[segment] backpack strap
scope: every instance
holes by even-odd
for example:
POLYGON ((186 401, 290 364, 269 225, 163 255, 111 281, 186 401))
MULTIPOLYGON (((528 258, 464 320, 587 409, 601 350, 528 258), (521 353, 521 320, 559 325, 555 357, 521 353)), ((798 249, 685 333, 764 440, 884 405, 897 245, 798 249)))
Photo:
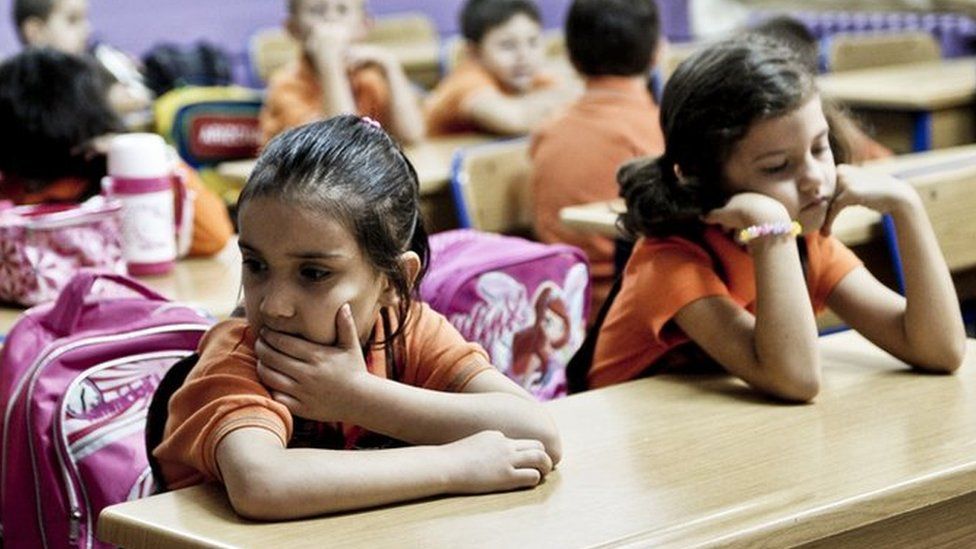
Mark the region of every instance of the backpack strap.
POLYGON ((160 464, 153 455, 153 451, 162 441, 165 427, 168 417, 168 404, 173 394, 183 385, 188 374, 197 363, 200 357, 198 353, 194 353, 183 358, 171 367, 161 381, 154 393, 147 412, 145 436, 145 443, 148 460, 156 487, 156 493, 168 492, 161 470, 160 464))
POLYGON ((589 329, 583 342, 568 363, 566 368, 567 386, 569 394, 585 391, 588 387, 587 378, 592 365, 596 345, 600 330, 614 301, 622 286, 623 274, 621 273, 616 279, 606 299, 603 303, 593 324, 589 329))

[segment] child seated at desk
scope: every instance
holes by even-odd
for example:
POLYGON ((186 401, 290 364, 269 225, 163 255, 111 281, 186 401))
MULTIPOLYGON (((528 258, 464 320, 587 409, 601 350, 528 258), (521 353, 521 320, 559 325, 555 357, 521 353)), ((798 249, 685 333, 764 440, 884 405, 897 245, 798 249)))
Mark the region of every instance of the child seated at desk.
POLYGON ((431 92, 423 105, 428 132, 432 136, 477 131, 506 135, 526 134, 541 123, 557 108, 572 98, 569 91, 558 86, 555 78, 543 70, 544 52, 538 8, 531 0, 468 0, 462 9, 460 23, 467 50, 466 59, 431 92))
POLYGON ((481 347, 465 342, 446 319, 413 297, 429 258, 427 236, 419 209, 419 186, 414 168, 398 146, 373 120, 346 115, 291 130, 274 139, 263 152, 240 197, 238 204, 245 318, 218 323, 201 341, 199 361, 171 400, 163 440, 155 451, 167 488, 179 488, 210 480, 222 481, 238 514, 257 519, 285 519, 360 508, 444 494, 489 492, 536 486, 559 460, 560 441, 551 418, 532 397, 493 367, 481 347))
POLYGON ((108 93, 108 100, 113 109, 122 116, 147 110, 151 106, 152 94, 144 84, 137 66, 129 57, 115 49, 103 44, 89 50, 89 41, 91 33, 91 25, 88 15, 88 0, 15 0, 13 12, 17 33, 22 43, 28 47, 49 47, 68 54, 84 55, 90 52, 112 80, 108 93))
POLYGON ((821 372, 814 315, 826 307, 875 344, 914 367, 932 372, 952 372, 960 366, 965 348, 965 336, 958 303, 949 273, 919 196, 911 185, 888 176, 841 164, 846 158, 835 158, 815 78, 791 51, 774 41, 752 36, 710 45, 681 64, 666 85, 660 111, 666 149, 658 158, 637 160, 621 168, 619 180, 628 211, 621 219, 626 232, 639 237, 598 336, 588 386, 597 387, 711 360, 763 393, 791 401, 810 401, 820 389, 821 372), (906 280, 904 297, 880 284, 829 230, 838 213, 854 204, 893 216, 906 280))
POLYGON ((378 121, 404 144, 416 143, 424 136, 424 127, 418 98, 397 59, 386 48, 359 43, 366 35, 368 21, 365 0, 288 0, 287 30, 301 45, 301 57, 274 74, 269 84, 266 101, 260 116, 262 136, 265 143, 279 133, 289 128, 346 113, 367 116, 378 121))
MULTIPOLYGON (((106 157, 109 137, 120 130, 121 124, 106 100, 106 84, 103 73, 88 59, 45 48, 30 48, 4 61, 0 66, 0 200, 10 200, 17 204, 31 204, 45 202, 79 202, 99 193, 102 177, 107 174, 106 157)), ((209 255, 220 251, 231 237, 233 230, 227 210, 220 198, 205 188, 190 167, 180 164, 189 189, 195 192, 191 255, 209 255)))
POLYGON ((659 121, 659 110, 646 85, 658 44, 659 20, 655 0, 576 0, 570 8, 566 23, 566 39, 570 57, 576 69, 585 78, 585 94, 558 116, 545 124, 534 134, 531 149, 533 168, 535 234, 541 241, 573 244, 583 249, 589 257, 592 288, 591 312, 595 315, 609 292, 614 278, 614 242, 610 238, 583 233, 567 227, 560 220, 559 212, 564 207, 614 199, 620 194, 615 173, 621 164, 636 157, 660 154, 665 149, 659 121))

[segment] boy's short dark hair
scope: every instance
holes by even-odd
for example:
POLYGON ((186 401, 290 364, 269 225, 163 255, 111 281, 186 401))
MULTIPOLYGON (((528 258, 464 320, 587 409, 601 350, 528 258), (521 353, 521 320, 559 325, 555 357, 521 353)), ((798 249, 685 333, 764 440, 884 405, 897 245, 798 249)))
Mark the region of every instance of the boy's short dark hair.
POLYGON ((796 53, 804 64, 815 74, 819 72, 819 44, 813 33, 798 19, 785 15, 781 15, 764 20, 750 29, 751 33, 771 38, 780 42, 796 53))
POLYGON ((104 73, 87 59, 44 48, 30 48, 0 63, 0 172, 36 181, 50 181, 63 177, 87 175, 91 166, 81 147, 93 138, 120 130, 121 126, 107 99, 107 79, 104 73))
POLYGON ((575 0, 569 10, 566 22, 566 41, 570 59, 577 70, 582 74, 588 76, 614 75, 621 76, 632 76, 648 72, 658 44, 660 24, 657 6, 654 0, 575 0))
POLYGON ((541 18, 538 8, 532 0, 467 0, 460 13, 461 32, 465 39, 474 44, 479 44, 486 34, 495 28, 505 23, 513 17, 519 14, 524 14, 536 22, 541 24, 541 18))
POLYGON ((17 33, 22 42, 24 42, 24 37, 22 33, 22 28, 25 21, 31 17, 36 17, 42 20, 47 20, 55 5, 56 0, 14 0, 13 5, 13 19, 17 33))

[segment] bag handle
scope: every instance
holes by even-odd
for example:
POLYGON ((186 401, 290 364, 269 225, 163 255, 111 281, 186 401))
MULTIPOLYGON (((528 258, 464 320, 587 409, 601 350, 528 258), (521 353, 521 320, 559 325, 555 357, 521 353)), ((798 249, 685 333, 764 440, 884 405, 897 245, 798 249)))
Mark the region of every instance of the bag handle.
POLYGON ((85 299, 98 279, 108 281, 132 290, 150 300, 166 302, 170 301, 160 294, 137 281, 123 275, 108 272, 89 270, 83 270, 73 277, 59 295, 54 306, 43 319, 42 323, 56 334, 67 335, 73 331, 80 317, 85 304, 85 299))

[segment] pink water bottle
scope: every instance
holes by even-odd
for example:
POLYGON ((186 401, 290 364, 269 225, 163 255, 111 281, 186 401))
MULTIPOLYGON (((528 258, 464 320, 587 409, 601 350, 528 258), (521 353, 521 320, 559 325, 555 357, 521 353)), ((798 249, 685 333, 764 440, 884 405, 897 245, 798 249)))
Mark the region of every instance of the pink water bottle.
POLYGON ((172 165, 165 142, 159 134, 135 133, 116 136, 110 144, 108 158, 108 176, 104 184, 106 192, 122 201, 123 253, 130 273, 134 275, 149 275, 168 273, 174 266, 177 255, 177 247, 174 220, 174 182, 172 165))

